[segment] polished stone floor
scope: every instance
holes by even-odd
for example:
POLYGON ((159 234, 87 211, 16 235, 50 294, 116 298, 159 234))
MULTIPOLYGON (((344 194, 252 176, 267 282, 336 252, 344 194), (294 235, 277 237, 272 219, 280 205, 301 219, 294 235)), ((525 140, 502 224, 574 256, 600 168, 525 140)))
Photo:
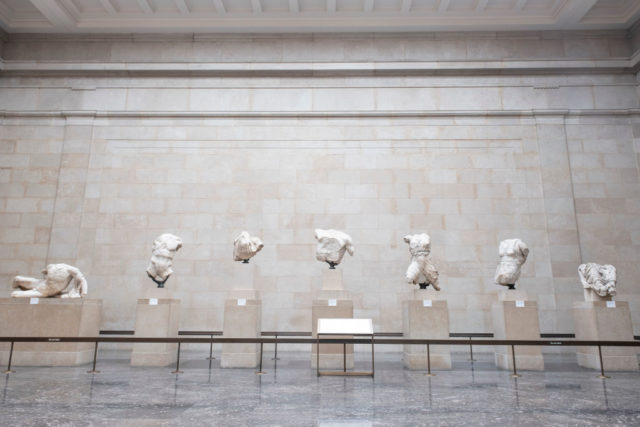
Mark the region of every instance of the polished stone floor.
MULTIPOLYGON (((277 367, 270 354, 265 353, 264 375, 257 375, 250 369, 219 369, 219 359, 207 362, 205 352, 183 351, 182 374, 171 374, 172 368, 133 368, 128 365, 128 351, 100 351, 98 363, 99 374, 87 374, 88 367, 15 367, 15 373, 0 376, 0 426, 49 425, 53 426, 182 425, 281 425, 285 426, 454 425, 581 425, 640 425, 640 373, 610 373, 612 378, 605 380, 597 379, 597 372, 576 367, 574 355, 550 355, 546 357, 547 370, 543 372, 522 372, 522 378, 512 379, 509 372, 495 370, 491 354, 475 354, 477 361, 471 364, 465 353, 454 353, 454 368, 450 371, 438 371, 435 377, 424 376, 424 371, 403 370, 400 353, 376 353, 376 377, 316 377, 315 371, 309 368, 309 353, 280 352, 277 367)), ((368 354, 363 351, 356 359, 357 369, 367 369, 368 354)))

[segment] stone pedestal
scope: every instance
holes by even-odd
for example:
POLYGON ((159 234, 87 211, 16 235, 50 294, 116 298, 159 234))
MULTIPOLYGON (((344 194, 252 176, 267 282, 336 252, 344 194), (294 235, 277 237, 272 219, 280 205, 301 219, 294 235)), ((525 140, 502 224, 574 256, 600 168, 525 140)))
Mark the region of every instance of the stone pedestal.
MULTIPOLYGON (((495 339, 518 340, 540 340, 540 333, 537 302, 528 299, 526 292, 515 290, 504 290, 499 292, 498 301, 492 305, 492 310, 494 330, 495 339)), ((544 362, 541 346, 515 346, 516 366, 518 370, 544 370, 544 362)), ((512 370, 513 366, 511 346, 495 346, 495 363, 498 368, 512 370)))
MULTIPOLYGON (((344 290, 342 278, 342 270, 336 269, 323 269, 322 289, 314 293, 312 304, 312 337, 317 338, 317 322, 319 318, 353 318, 353 302, 349 293, 344 290)), ((343 368, 344 361, 343 352, 344 348, 342 344, 322 344, 320 356, 320 369, 333 370, 339 370, 343 368)), ((346 365, 347 369, 352 369, 354 365, 353 352, 353 345, 346 345, 346 365)), ((317 345, 313 344, 312 346, 311 365, 315 370, 317 366, 317 345)), ((332 336, 322 336, 329 339, 332 336)))
MULTIPOLYGON (((47 298, 0 298, 0 336, 74 337, 98 337, 100 328, 102 309, 102 300, 81 298, 73 299, 47 298)), ((95 344, 91 342, 83 343, 37 343, 21 342, 15 343, 12 361, 12 365, 23 366, 68 366, 84 364, 92 361, 95 344)), ((0 363, 5 366, 8 362, 10 343, 0 343, 0 363)))
MULTIPOLYGON (((588 301, 573 303, 573 316, 576 339, 581 340, 604 340, 608 341, 633 340, 632 322, 628 302, 622 301, 608 301, 604 299, 598 300, 589 297, 588 301)), ((637 347, 601 347, 604 371, 638 371, 637 347)), ((600 370, 600 364, 598 348, 594 347, 577 347, 577 359, 580 366, 600 370)))
MULTIPOLYGON (((172 298, 146 298, 137 300, 135 331, 135 337, 178 337, 178 332, 180 316, 180 300, 172 298)), ((131 366, 166 366, 176 361, 177 355, 177 344, 161 343, 137 343, 132 347, 131 366)), ((148 294, 171 296, 168 292, 164 295, 164 290, 159 289, 148 294)))
MULTIPOLYGON (((437 291, 427 290, 415 290, 413 299, 403 301, 403 337, 410 339, 449 339, 449 317, 447 300, 442 300, 437 291)), ((427 350, 425 345, 404 345, 403 360, 405 368, 427 370, 427 350)), ((431 369, 451 369, 450 345, 431 345, 430 350, 431 369)))
MULTIPOLYGON (((261 301, 259 292, 254 289, 255 264, 246 264, 237 262, 234 266, 233 288, 225 299, 223 329, 223 337, 238 338, 259 338, 261 334, 261 301)), ((221 363, 221 368, 254 368, 259 365, 260 345, 256 343, 237 344, 225 343, 222 350, 221 363)))

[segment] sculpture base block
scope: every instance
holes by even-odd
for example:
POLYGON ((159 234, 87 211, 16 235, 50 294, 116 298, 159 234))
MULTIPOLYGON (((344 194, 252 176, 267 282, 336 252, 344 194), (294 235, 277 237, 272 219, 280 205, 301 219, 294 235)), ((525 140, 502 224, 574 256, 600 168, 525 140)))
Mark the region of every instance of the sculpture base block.
MULTIPOLYGON (((259 338, 261 334, 261 299, 258 291, 252 290, 233 290, 225 301, 223 328, 223 337, 236 338, 259 338)), ((231 343, 225 343, 222 350, 221 363, 221 368, 255 368, 259 365, 260 351, 260 345, 256 343, 237 344, 231 343)))
MULTIPOLYGON (((77 298, 41 298, 33 299, 37 304, 32 304, 32 298, 0 298, 0 336, 75 337, 98 337, 100 328, 102 309, 102 300, 77 298)), ((37 343, 22 342, 14 344, 12 366, 70 366, 92 362, 95 343, 90 342, 84 343, 37 343)), ((9 356, 10 343, 0 343, 0 364, 7 365, 9 356)))
MULTIPOLYGON (((537 301, 511 299, 515 298, 526 297, 525 293, 513 290, 505 290, 500 296, 500 301, 493 303, 492 309, 495 339, 518 340, 540 340, 540 334, 537 301)), ((539 371, 544 370, 544 360, 540 346, 515 346, 516 370, 532 370, 539 371)), ((498 368, 513 370, 513 360, 511 346, 495 346, 495 363, 498 368)))
MULTIPOLYGON (((573 314, 575 334, 577 340, 591 340, 595 341, 602 340, 610 341, 627 340, 631 341, 634 339, 630 312, 628 302, 622 301, 615 301, 615 307, 607 307, 607 300, 601 301, 592 301, 574 302, 573 307, 573 314)), ((633 347, 601 347, 604 371, 639 371, 637 349, 633 347)), ((577 358, 579 366, 600 370, 600 361, 597 347, 577 347, 577 358)))
MULTIPOLYGON (((417 291, 414 293, 424 298, 403 301, 403 337, 410 339, 449 339, 449 318, 447 301, 435 300, 434 292, 417 291)), ((404 345, 403 360, 405 368, 424 370, 428 369, 427 350, 426 345, 404 345)), ((430 363, 431 369, 451 369, 450 345, 432 345, 430 349, 430 363)))
MULTIPOLYGON (((138 299, 137 304, 135 331, 135 337, 178 337, 178 333, 180 313, 180 300, 168 298, 162 299, 138 299)), ((135 343, 131 356, 131 366, 166 366, 177 361, 177 344, 135 343)))
MULTIPOLYGON (((353 301, 350 299, 341 299, 338 297, 345 297, 345 291, 332 291, 324 290, 319 292, 324 298, 318 298, 313 300, 312 305, 312 337, 317 338, 317 323, 319 318, 353 318, 353 301)), ((320 348, 320 369, 325 370, 342 370, 344 365, 344 360, 343 351, 345 348, 342 344, 322 344, 320 348)), ((353 345, 346 345, 346 370, 354 368, 353 349, 353 345)), ((311 367, 316 370, 317 364, 317 345, 313 343, 312 348, 311 367)), ((322 336, 329 339, 332 336, 322 336)))

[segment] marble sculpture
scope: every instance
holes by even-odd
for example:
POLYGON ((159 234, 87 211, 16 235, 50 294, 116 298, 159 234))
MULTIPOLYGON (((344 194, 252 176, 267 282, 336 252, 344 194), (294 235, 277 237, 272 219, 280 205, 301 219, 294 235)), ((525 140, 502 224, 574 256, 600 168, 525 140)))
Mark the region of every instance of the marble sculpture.
POLYGON ((340 264, 346 251, 353 257, 354 251, 351 237, 345 233, 341 231, 330 229, 327 230, 317 229, 315 231, 315 238, 318 242, 316 249, 316 259, 322 262, 328 263, 330 269, 333 269, 340 264))
POLYGON ((499 252, 500 260, 497 267, 495 275, 495 283, 499 285, 506 286, 510 289, 515 289, 515 285, 520 275, 522 266, 526 261, 529 251, 525 243, 521 239, 509 239, 501 241, 499 248, 499 252))
POLYGON ((607 264, 603 265, 595 263, 587 263, 579 265, 578 272, 579 276, 584 289, 590 289, 601 297, 605 297, 614 296, 616 293, 616 282, 617 276, 615 267, 607 264))
POLYGON ((152 254, 149 265, 146 270, 147 275, 157 284, 159 288, 163 288, 165 283, 169 278, 173 272, 172 268, 173 258, 177 250, 181 249, 183 242, 179 237, 168 233, 166 233, 159 236, 153 241, 152 254))
POLYGON ((264 246, 263 242, 257 237, 253 237, 246 231, 242 231, 238 237, 234 241, 234 248, 233 255, 234 261, 241 261, 244 263, 249 263, 249 259, 256 255, 264 246))
POLYGON ((413 284, 419 284, 420 289, 425 289, 431 284, 435 290, 440 291, 438 283, 438 271, 432 263, 430 257, 430 237, 425 233, 420 234, 408 235, 404 237, 404 241, 409 244, 409 249, 411 256, 411 261, 406 272, 406 278, 408 283, 413 284))
POLYGON ((42 272, 45 278, 39 279, 29 277, 19 276, 14 277, 12 284, 13 289, 19 289, 12 292, 11 297, 39 297, 80 298, 87 293, 87 282, 84 276, 78 268, 65 264, 49 264, 42 272))

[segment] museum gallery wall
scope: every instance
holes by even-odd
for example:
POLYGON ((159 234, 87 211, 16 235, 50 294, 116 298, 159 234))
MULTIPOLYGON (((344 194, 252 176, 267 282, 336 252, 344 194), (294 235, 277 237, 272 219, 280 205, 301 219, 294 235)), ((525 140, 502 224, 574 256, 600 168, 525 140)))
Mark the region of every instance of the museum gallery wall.
POLYGON ((427 233, 430 240, 430 262, 437 270, 439 296, 448 302, 451 332, 492 332, 491 306, 499 290, 494 281, 500 241, 518 237, 529 247, 517 286, 538 303, 541 332, 574 332, 571 304, 584 298, 577 267, 584 263, 613 264, 617 270, 617 299, 629 301, 636 335, 640 329, 640 187, 638 172, 640 121, 636 75, 622 65, 638 47, 623 31, 572 34, 486 34, 328 35, 155 37, 95 36, 83 38, 16 35, 4 37, 2 58, 24 68, 1 76, 0 103, 0 281, 8 297, 14 275, 37 277, 46 265, 62 263, 77 267, 88 281, 90 298, 103 299, 102 329, 134 329, 136 300, 155 287, 151 244, 164 233, 179 236, 181 246, 173 259, 173 273, 164 286, 181 302, 180 330, 222 330, 224 298, 233 285, 233 241, 246 229, 265 244, 251 263, 256 269, 255 285, 262 297, 262 330, 309 331, 312 293, 319 289, 326 264, 316 261, 315 229, 339 229, 351 236, 355 253, 341 264, 345 289, 353 294, 355 317, 372 318, 377 332, 402 330, 402 303, 417 286, 406 283, 411 258, 405 238, 427 233), (189 64, 216 64, 226 71, 187 71, 189 64), (70 62, 74 71, 55 71, 51 61, 70 62), (95 61, 107 65, 101 74, 85 70, 95 61), (140 72, 123 73, 117 70, 125 63, 140 72), (154 72, 146 72, 147 62, 162 62, 154 72), (325 62, 329 71, 321 72, 316 64, 325 62))

